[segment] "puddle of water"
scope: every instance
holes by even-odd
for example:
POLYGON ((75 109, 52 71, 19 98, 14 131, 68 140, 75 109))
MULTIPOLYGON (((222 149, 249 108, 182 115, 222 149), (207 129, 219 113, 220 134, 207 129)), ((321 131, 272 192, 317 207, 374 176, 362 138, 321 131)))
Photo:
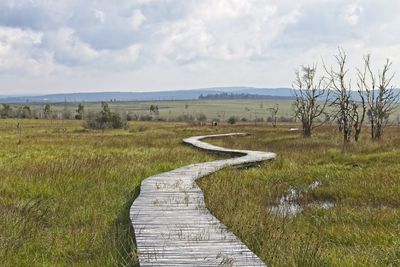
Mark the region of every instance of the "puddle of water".
POLYGON ((321 185, 321 182, 317 180, 315 181, 309 185, 309 189, 314 190, 321 185))
MULTIPOLYGON (((281 216, 287 218, 292 218, 303 211, 305 209, 296 201, 303 195, 300 191, 295 188, 290 188, 285 195, 280 198, 277 205, 274 205, 267 208, 267 211, 281 216)), ((330 209, 334 207, 334 202, 327 200, 325 201, 317 201, 307 205, 309 207, 320 209, 326 209, 324 210, 330 209)), ((308 192, 310 190, 314 190, 322 184, 318 181, 313 181, 304 192, 308 192)))
POLYGON ((269 212, 280 215, 280 216, 285 217, 291 218, 295 216, 299 213, 303 211, 303 207, 297 203, 297 199, 301 196, 300 192, 294 188, 290 188, 287 193, 287 194, 281 197, 278 204, 270 207, 268 209, 269 212))
POLYGON ((321 201, 315 202, 309 205, 310 206, 314 208, 324 209, 326 210, 330 209, 334 207, 334 203, 331 201, 327 200, 325 201, 321 201))
POLYGON ((295 216, 303 211, 303 207, 300 205, 296 203, 285 203, 270 207, 269 206, 268 211, 274 214, 281 215, 279 216, 290 218, 295 217, 295 216))
POLYGON ((280 199, 280 203, 287 202, 294 202, 301 196, 300 192, 296 189, 295 188, 291 188, 287 191, 289 192, 280 199))

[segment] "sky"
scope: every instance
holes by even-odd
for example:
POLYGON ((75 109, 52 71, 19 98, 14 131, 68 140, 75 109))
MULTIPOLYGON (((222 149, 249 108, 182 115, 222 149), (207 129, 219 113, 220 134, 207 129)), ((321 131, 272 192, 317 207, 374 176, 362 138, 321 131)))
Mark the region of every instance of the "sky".
MULTIPOLYGON (((334 63, 333 56, 340 45, 348 53, 350 74, 354 81, 355 68, 362 67, 362 56, 371 53, 374 68, 378 71, 387 57, 393 61, 393 71, 400 72, 400 1, 396 0, 296 0, 96 0, 0 0, 0 95, 33 94, 67 92, 118 91, 153 91, 228 86, 281 87, 291 87, 295 70, 301 65, 317 63, 321 70, 323 60, 328 67, 334 63)), ((396 76, 394 82, 399 86, 400 77, 396 76)))

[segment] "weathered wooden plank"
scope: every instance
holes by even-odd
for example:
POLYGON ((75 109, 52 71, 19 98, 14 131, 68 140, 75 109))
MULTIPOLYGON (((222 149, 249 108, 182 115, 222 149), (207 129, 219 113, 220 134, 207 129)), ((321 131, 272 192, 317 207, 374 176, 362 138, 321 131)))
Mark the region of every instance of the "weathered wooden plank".
POLYGON ((216 146, 200 141, 205 138, 239 135, 247 135, 242 133, 233 133, 229 134, 191 137, 183 140, 183 142, 204 150, 231 155, 235 158, 210 162, 193 164, 164 173, 149 177, 142 182, 140 194, 131 207, 130 216, 134 228, 140 265, 145 266, 264 266, 266 265, 217 219, 209 212, 205 206, 203 193, 196 183, 196 179, 210 174, 227 166, 245 166, 272 159, 276 157, 275 153, 255 151, 228 149, 216 146))

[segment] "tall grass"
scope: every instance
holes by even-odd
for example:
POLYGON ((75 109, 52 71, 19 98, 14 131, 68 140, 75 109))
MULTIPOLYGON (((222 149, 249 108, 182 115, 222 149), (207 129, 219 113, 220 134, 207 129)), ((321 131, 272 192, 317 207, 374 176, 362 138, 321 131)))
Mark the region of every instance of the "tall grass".
POLYGON ((23 120, 24 134, 20 145, 13 120, 0 120, 0 265, 5 266, 50 266, 61 265, 98 266, 133 266, 138 263, 135 254, 133 230, 129 220, 129 207, 138 193, 140 182, 146 177, 192 163, 211 160, 217 156, 198 152, 181 144, 181 139, 200 130, 187 128, 185 124, 139 123, 132 123, 129 130, 115 130, 103 132, 84 130, 80 122, 70 121, 59 121, 23 120))
POLYGON ((260 168, 239 169, 229 168, 202 179, 199 183, 205 193, 208 208, 267 263, 274 266, 400 266, 400 223, 400 187, 400 128, 388 128, 383 142, 373 143, 366 138, 358 145, 343 148, 339 136, 332 127, 322 128, 313 139, 304 140, 296 132, 288 132, 286 126, 273 129, 265 124, 251 125, 221 125, 217 128, 188 126, 180 123, 130 122, 128 130, 93 131, 83 129, 81 122, 71 121, 22 120, 23 133, 20 145, 15 120, 0 120, 0 266, 137 266, 133 231, 129 218, 129 207, 138 193, 140 182, 146 177, 192 163, 213 160, 219 156, 196 150, 181 143, 182 138, 195 135, 232 132, 248 132, 254 134, 248 137, 233 137, 210 141, 223 146, 276 152, 279 156, 275 161, 262 164, 260 168), (324 210, 308 207, 297 217, 287 220, 268 212, 267 208, 292 186, 303 189, 316 179, 322 183, 321 187, 304 195, 299 201, 302 205, 328 199, 335 203, 334 209, 324 210))
POLYGON ((255 134, 246 138, 233 137, 211 141, 219 145, 244 149, 265 150, 278 153, 278 157, 275 161, 266 163, 259 168, 253 168, 245 170, 231 169, 223 170, 203 179, 199 183, 205 193, 207 207, 265 261, 272 266, 398 266, 400 262, 400 226, 400 145, 400 127, 389 128, 383 141, 375 144, 366 138, 359 143, 343 148, 339 135, 334 128, 327 127, 322 129, 311 139, 303 139, 295 133, 287 132, 286 127, 275 130, 256 127, 243 127, 247 131, 255 134), (298 200, 306 209, 294 218, 283 218, 268 211, 268 207, 274 204, 292 186, 304 190, 316 179, 323 184, 318 188, 307 192, 298 200), (309 204, 326 200, 332 201, 335 206, 328 210, 316 208, 309 204))

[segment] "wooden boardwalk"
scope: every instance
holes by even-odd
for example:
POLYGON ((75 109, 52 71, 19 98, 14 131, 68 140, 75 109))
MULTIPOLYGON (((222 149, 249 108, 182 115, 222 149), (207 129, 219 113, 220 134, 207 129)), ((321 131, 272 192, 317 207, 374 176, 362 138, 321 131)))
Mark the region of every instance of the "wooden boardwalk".
POLYGON ((130 215, 135 233, 140 266, 264 266, 266 265, 217 219, 211 214, 205 206, 203 193, 194 181, 199 178, 210 174, 227 166, 235 166, 250 165, 275 158, 275 153, 229 149, 218 147, 199 140, 206 138, 239 135, 246 135, 242 133, 190 137, 183 140, 183 142, 204 150, 232 155, 234 158, 190 165, 150 177, 142 181, 140 194, 131 207, 130 215))

